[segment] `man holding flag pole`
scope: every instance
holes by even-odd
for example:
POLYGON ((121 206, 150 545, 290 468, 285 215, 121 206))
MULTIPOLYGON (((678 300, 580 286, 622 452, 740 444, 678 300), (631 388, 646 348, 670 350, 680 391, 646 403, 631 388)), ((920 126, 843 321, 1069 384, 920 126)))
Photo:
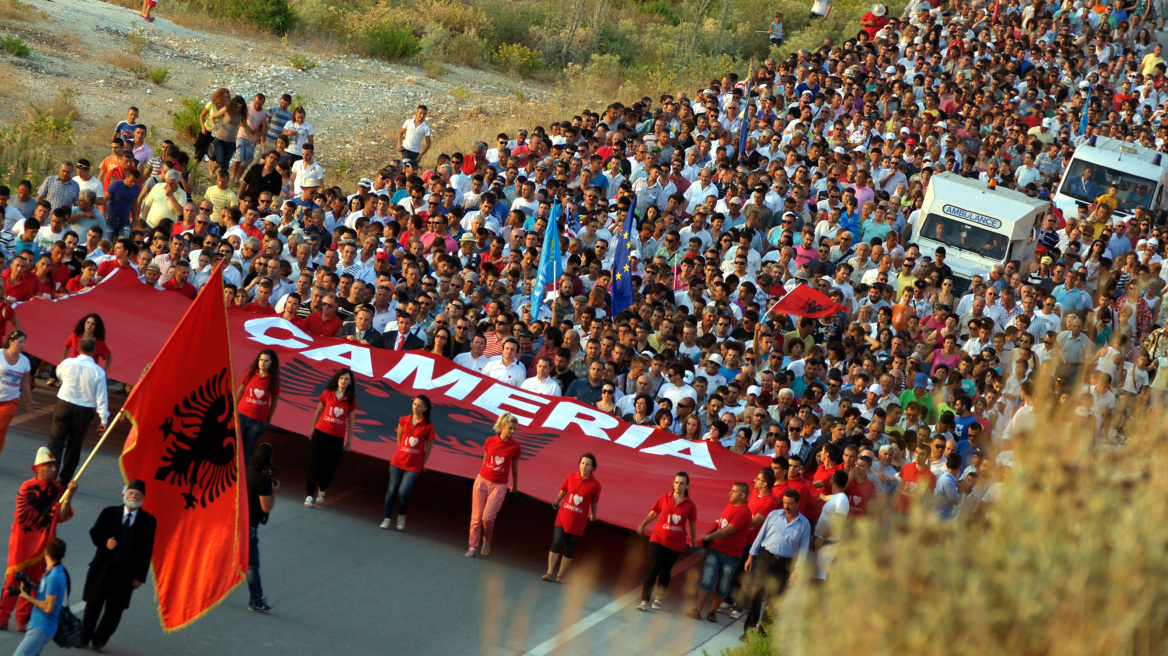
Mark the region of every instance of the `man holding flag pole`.
POLYGON ((201 617, 244 581, 248 565, 248 522, 242 453, 238 435, 226 307, 223 302, 222 263, 215 270, 142 377, 70 485, 74 486, 118 421, 125 417, 132 423, 120 461, 125 481, 153 481, 151 495, 143 500, 141 507, 158 520, 153 548, 154 579, 163 631, 178 631, 201 617))

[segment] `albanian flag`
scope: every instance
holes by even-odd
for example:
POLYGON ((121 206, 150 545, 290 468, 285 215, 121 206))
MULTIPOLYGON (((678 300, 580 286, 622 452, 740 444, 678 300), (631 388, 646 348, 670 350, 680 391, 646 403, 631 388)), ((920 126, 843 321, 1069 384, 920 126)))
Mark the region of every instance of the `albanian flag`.
POLYGON ((800 284, 785 295, 773 305, 771 311, 793 316, 816 318, 821 318, 833 315, 840 311, 845 310, 844 306, 836 303, 822 293, 807 284, 800 284))
POLYGON ((200 618, 245 579, 248 564, 246 486, 238 437, 226 309, 223 303, 222 272, 218 267, 130 394, 123 409, 133 424, 120 459, 125 480, 140 478, 148 483, 144 508, 158 519, 153 559, 160 616, 164 630, 173 632, 200 618))

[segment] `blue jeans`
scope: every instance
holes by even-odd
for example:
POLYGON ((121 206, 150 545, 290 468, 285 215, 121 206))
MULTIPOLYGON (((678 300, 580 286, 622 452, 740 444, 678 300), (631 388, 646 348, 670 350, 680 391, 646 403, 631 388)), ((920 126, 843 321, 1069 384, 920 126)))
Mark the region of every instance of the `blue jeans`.
POLYGON ((245 167, 250 165, 253 158, 256 145, 248 139, 244 137, 237 137, 236 142, 236 147, 235 152, 232 158, 232 162, 241 162, 245 167))
POLYGON ((392 517, 392 512, 395 498, 399 500, 398 516, 405 516, 407 512, 408 501, 411 489, 419 477, 419 472, 404 470, 391 465, 389 469, 390 479, 384 506, 384 518, 388 519, 392 517))
POLYGON ((740 559, 740 555, 731 556, 712 549, 708 549, 698 589, 705 591, 714 590, 716 581, 716 595, 723 598, 728 595, 733 578, 740 559))
POLYGON ((249 566, 246 578, 250 595, 249 606, 264 600, 260 572, 260 556, 258 548, 258 526, 249 526, 249 566))
POLYGON ((214 141, 212 158, 220 167, 225 169, 229 168, 231 160, 236 149, 236 145, 234 141, 227 141, 216 138, 214 141))
POLYGON ((239 421, 239 433, 243 447, 244 461, 245 467, 249 464, 255 447, 259 439, 265 431, 268 423, 241 415, 238 415, 239 421))
POLYGON ((130 217, 120 217, 107 214, 106 218, 107 222, 107 231, 103 238, 111 239, 111 242, 116 241, 117 238, 128 235, 131 224, 130 217))
POLYGON ((23 639, 14 653, 14 656, 35 656, 40 654, 45 645, 51 641, 52 637, 39 629, 30 627, 26 632, 23 639))

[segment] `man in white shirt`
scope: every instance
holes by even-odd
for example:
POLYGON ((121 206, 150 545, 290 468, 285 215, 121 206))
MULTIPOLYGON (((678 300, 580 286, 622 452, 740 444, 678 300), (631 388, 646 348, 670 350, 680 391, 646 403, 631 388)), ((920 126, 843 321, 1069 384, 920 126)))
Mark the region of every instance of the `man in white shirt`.
POLYGON ((481 373, 486 376, 516 387, 520 386, 526 378, 526 371, 522 364, 517 361, 517 356, 519 352, 519 342, 514 338, 509 337, 504 340, 501 356, 491 359, 482 369, 481 373))
POLYGON ((477 334, 472 338, 470 351, 459 354, 452 360, 455 364, 476 372, 483 372, 484 368, 491 359, 483 355, 486 345, 486 341, 484 336, 477 334))
POLYGON ((536 375, 523 381, 520 386, 523 390, 548 396, 562 396, 561 385, 555 380, 549 376, 552 370, 552 359, 546 356, 538 358, 535 364, 536 375))
POLYGON ((842 469, 834 472, 829 480, 830 494, 820 495, 820 500, 824 502, 819 520, 816 525, 812 542, 815 552, 818 580, 825 580, 839 543, 850 508, 848 496, 844 491, 848 483, 848 473, 842 469))
POLYGON ((61 463, 58 480, 67 483, 72 479, 79 460, 81 448, 95 413, 100 415, 99 433, 105 431, 109 416, 107 382, 104 370, 94 362, 93 356, 96 342, 91 338, 81 338, 78 343, 79 356, 65 359, 57 366, 56 375, 61 384, 57 398, 48 445, 55 458, 61 463))
POLYGON ((311 142, 303 145, 303 158, 292 165, 291 171, 294 178, 293 191, 294 196, 301 196, 304 182, 309 179, 316 179, 322 186, 325 175, 322 166, 314 160, 314 146, 311 142))
POLYGON ((414 118, 405 120, 397 138, 397 147, 405 159, 419 162, 429 149, 431 142, 431 129, 426 120, 428 109, 425 105, 418 105, 414 118))
POLYGON ((672 401, 675 409, 674 413, 676 416, 676 407, 678 402, 683 398, 691 398, 696 404, 697 400, 696 391, 685 381, 686 371, 683 365, 679 364, 675 364, 671 368, 669 373, 668 382, 662 385, 657 394, 658 398, 667 398, 672 401))

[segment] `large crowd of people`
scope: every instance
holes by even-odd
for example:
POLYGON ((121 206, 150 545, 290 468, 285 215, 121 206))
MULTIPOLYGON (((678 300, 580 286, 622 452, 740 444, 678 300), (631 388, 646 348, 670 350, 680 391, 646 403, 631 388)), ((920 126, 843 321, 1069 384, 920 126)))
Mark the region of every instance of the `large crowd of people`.
MULTIPOLYGON (((1165 213, 1146 187, 1110 191, 1083 172, 1078 216, 1049 207, 1034 226, 1024 254, 993 243, 966 246, 1004 259, 971 277, 956 276, 945 248, 921 252, 921 206, 933 176, 948 172, 1049 202, 1077 148, 1096 134, 1168 151, 1168 68, 1147 1, 954 3, 914 0, 900 19, 876 4, 851 38, 711 81, 698 89, 585 110, 538 125, 519 125, 456 152, 434 152, 425 105, 402 122, 394 159, 354 186, 341 185, 314 155, 331 144, 290 96, 244 98, 224 88, 208 96, 196 143, 153 142, 135 107, 111 130, 110 153, 101 161, 63 162, 55 175, 0 188, 4 296, 11 302, 78 293, 118 270, 132 270, 146 285, 192 297, 224 261, 227 303, 249 313, 285 317, 311 333, 394 350, 422 349, 513 386, 578 400, 618 417, 761 459, 758 480, 733 484, 729 504, 711 530, 712 508, 694 509, 683 472, 641 524, 652 544, 641 609, 658 609, 675 558, 686 547, 711 546, 693 616, 716 620, 719 605, 758 624, 764 580, 774 592, 804 560, 825 578, 845 518, 932 512, 946 522, 977 514, 1010 470, 1014 441, 1032 427, 1034 398, 1050 393, 1094 430, 1100 448, 1121 443, 1126 419, 1168 388, 1164 336, 1168 243, 1165 213), (776 299, 805 285, 837 304, 835 313, 814 319, 772 312, 776 299), (559 259, 564 273, 531 301, 544 256, 559 259), (633 304, 614 308, 613 283, 625 274, 633 280, 633 304), (563 252, 542 254, 546 230, 559 231, 563 252), (760 574, 742 589, 743 569, 760 574)), ((306 507, 318 506, 352 437, 353 374, 338 370, 317 407, 306 507)), ((488 554, 494 517, 518 477, 514 424, 503 417, 488 445, 474 491, 469 556, 488 554)), ((560 580, 599 496, 595 458, 586 453, 562 490, 546 580, 560 580), (564 495, 582 499, 565 515, 564 495)), ((429 399, 419 399, 396 433, 413 445, 395 457, 382 528, 404 529, 409 491, 430 454, 429 399)), ((27 385, 7 348, 0 419, 10 418, 27 385)), ((241 389, 279 390, 274 352, 253 366, 241 389)), ((276 408, 241 406, 249 454, 276 408)), ((101 325, 78 326, 80 342, 101 325)), ((783 39, 781 14, 769 33, 783 39)))

